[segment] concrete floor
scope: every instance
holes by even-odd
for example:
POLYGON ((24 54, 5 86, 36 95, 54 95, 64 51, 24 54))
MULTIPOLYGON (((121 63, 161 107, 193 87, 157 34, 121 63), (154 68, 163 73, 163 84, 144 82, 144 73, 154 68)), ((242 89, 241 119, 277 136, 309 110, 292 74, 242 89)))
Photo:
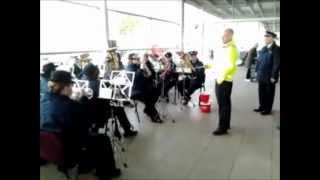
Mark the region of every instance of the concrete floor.
MULTIPOLYGON (((218 120, 216 99, 214 93, 214 81, 210 79, 211 75, 207 73, 206 88, 210 92, 213 105, 211 113, 207 114, 201 113, 198 107, 189 107, 181 109, 181 105, 175 105, 169 104, 166 106, 171 116, 176 120, 174 124, 170 119, 161 125, 152 123, 143 113, 143 105, 139 103, 139 112, 142 122, 139 124, 135 115, 133 109, 127 109, 128 116, 133 125, 139 130, 138 136, 132 139, 125 139, 126 156, 128 168, 123 168, 120 163, 118 154, 115 155, 118 162, 123 171, 122 177, 115 179, 201 179, 224 180, 267 180, 280 179, 280 131, 276 128, 279 124, 280 105, 279 96, 279 85, 277 85, 276 97, 274 107, 274 112, 272 116, 262 116, 252 111, 257 105, 257 83, 244 82, 245 72, 245 68, 239 68, 234 82, 232 97, 232 112, 231 129, 228 135, 224 136, 214 136, 210 133, 217 127, 218 120)), ((57 173, 52 172, 53 167, 48 166, 41 168, 41 179, 46 180, 55 179, 59 180, 63 178, 57 173)), ((97 179, 90 175, 83 175, 79 178, 81 179, 97 179)), ((193 97, 195 103, 199 92, 198 90, 193 97)))

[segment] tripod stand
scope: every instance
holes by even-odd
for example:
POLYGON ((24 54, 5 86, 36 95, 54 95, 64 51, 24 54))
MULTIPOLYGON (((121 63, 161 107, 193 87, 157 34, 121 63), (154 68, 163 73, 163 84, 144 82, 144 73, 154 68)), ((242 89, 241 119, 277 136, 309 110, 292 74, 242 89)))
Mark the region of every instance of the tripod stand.
POLYGON ((99 130, 105 133, 105 135, 109 136, 111 143, 113 149, 115 153, 119 155, 121 163, 122 163, 125 168, 127 168, 127 163, 125 155, 123 154, 125 151, 123 137, 121 133, 120 132, 120 127, 118 118, 114 115, 114 107, 118 107, 122 105, 118 102, 110 100, 110 116, 106 122, 104 127, 103 130, 99 130))

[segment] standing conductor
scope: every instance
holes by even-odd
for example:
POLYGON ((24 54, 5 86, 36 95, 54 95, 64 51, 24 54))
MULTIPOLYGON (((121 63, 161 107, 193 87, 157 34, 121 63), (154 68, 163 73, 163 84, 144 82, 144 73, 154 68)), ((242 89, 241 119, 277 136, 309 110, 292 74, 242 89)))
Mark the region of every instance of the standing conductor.
POLYGON ((279 79, 280 63, 280 47, 276 44, 274 40, 277 36, 275 33, 266 30, 265 39, 266 46, 262 48, 260 52, 258 57, 257 70, 257 78, 259 85, 258 90, 259 88, 259 104, 260 106, 256 109, 254 109, 255 112, 259 112, 263 115, 267 115, 271 114, 274 99, 275 91, 275 85, 279 79))
POLYGON ((238 51, 234 41, 233 40, 233 33, 234 33, 232 29, 225 29, 223 36, 223 47, 218 50, 215 57, 217 61, 215 65, 216 71, 216 81, 215 90, 217 101, 219 108, 219 122, 218 129, 213 132, 214 135, 222 135, 227 134, 227 130, 230 129, 231 111, 231 95, 233 83, 233 77, 236 71, 236 62, 238 58, 238 51))

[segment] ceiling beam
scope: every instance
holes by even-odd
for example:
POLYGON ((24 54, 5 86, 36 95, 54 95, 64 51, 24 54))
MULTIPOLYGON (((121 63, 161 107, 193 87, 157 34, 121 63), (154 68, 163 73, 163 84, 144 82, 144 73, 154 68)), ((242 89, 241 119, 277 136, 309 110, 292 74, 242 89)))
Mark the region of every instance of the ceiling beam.
POLYGON ((246 3, 249 8, 250 11, 253 16, 256 17, 256 14, 253 7, 252 8, 252 4, 249 2, 247 1, 249 0, 245 0, 246 3))
POLYGON ((262 17, 258 18, 245 18, 239 19, 223 20, 216 20, 211 23, 221 23, 236 22, 259 22, 264 23, 277 22, 281 19, 278 17, 265 17, 261 18, 262 17))
POLYGON ((237 6, 234 4, 231 3, 233 2, 229 2, 233 0, 223 0, 232 8, 232 12, 234 10, 239 14, 237 15, 243 16, 244 12, 237 6))
POLYGON ((225 18, 232 17, 232 12, 230 11, 226 8, 219 8, 216 3, 212 0, 204 0, 210 3, 213 8, 219 9, 220 12, 223 13, 225 18))
POLYGON ((201 4, 203 8, 203 10, 204 10, 221 18, 224 18, 229 16, 230 15, 225 12, 223 11, 218 11, 218 9, 220 10, 221 8, 217 8, 211 1, 207 0, 195 0, 196 2, 201 4))
POLYGON ((260 16, 263 17, 265 16, 263 11, 263 7, 262 9, 260 2, 257 0, 255 0, 255 4, 256 3, 259 10, 260 16))

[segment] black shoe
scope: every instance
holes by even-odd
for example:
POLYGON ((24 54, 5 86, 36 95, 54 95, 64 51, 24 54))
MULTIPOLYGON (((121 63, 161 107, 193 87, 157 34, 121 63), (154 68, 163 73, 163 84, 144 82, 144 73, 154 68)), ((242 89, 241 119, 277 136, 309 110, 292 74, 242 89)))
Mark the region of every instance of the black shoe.
POLYGON ((119 177, 121 174, 121 169, 117 168, 115 169, 112 171, 107 173, 109 174, 100 175, 96 175, 99 177, 99 180, 110 180, 110 178, 115 177, 119 177))
POLYGON ((155 123, 162 123, 164 122, 160 119, 159 115, 155 115, 155 116, 151 118, 151 121, 155 123))
POLYGON ((40 166, 43 166, 47 164, 47 163, 48 162, 40 157, 40 166))
POLYGON ((109 175, 111 176, 109 177, 117 177, 121 175, 121 169, 117 168, 115 169, 112 171, 111 171, 109 175))
POLYGON ((124 137, 133 137, 137 135, 138 133, 138 131, 130 130, 128 132, 127 130, 124 134, 124 137))
POLYGON ((260 112, 264 111, 260 108, 256 108, 258 109, 255 109, 252 111, 256 112, 260 112))
POLYGON ((187 105, 191 98, 187 98, 187 97, 183 99, 182 103, 183 105, 187 105))
POLYGON ((259 113, 262 115, 271 115, 271 112, 269 111, 263 111, 259 113))
POLYGON ((216 136, 228 134, 227 130, 218 129, 212 133, 214 134, 212 135, 216 135, 216 136))
POLYGON ((79 166, 78 170, 78 174, 87 174, 91 172, 94 168, 92 166, 91 168, 86 166, 85 167, 82 165, 80 166, 79 166))

